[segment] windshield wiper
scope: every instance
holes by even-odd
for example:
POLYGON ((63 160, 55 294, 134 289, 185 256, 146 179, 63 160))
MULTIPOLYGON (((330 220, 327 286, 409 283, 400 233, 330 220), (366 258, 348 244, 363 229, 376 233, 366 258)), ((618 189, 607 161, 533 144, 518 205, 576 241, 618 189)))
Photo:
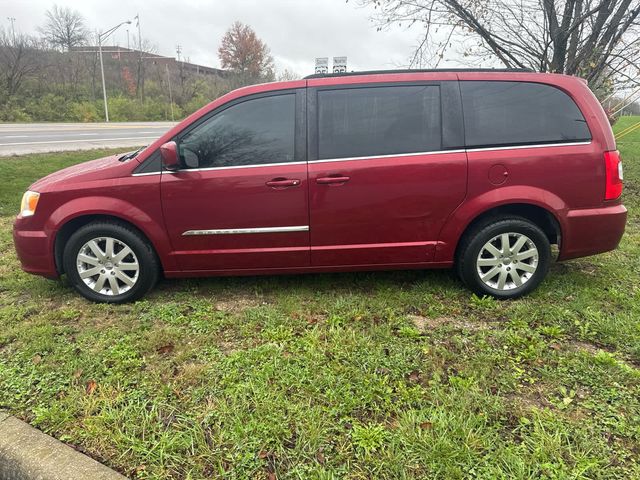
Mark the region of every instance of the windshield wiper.
POLYGON ((121 156, 118 160, 121 161, 125 161, 133 158, 137 156, 142 150, 146 148, 146 146, 143 146, 132 152, 127 153, 121 156))

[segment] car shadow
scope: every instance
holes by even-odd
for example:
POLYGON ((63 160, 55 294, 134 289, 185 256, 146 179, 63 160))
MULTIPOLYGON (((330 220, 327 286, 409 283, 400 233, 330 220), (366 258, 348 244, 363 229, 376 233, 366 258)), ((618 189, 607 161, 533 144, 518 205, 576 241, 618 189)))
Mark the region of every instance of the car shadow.
POLYGON ((160 296, 188 292, 201 296, 242 292, 247 293, 265 294, 288 291, 303 294, 322 294, 371 293, 389 288, 409 289, 420 288, 433 292, 456 291, 464 291, 465 287, 458 279, 453 270, 447 269, 423 270, 372 271, 362 272, 290 274, 277 275, 210 277, 178 279, 162 279, 151 294, 160 296))

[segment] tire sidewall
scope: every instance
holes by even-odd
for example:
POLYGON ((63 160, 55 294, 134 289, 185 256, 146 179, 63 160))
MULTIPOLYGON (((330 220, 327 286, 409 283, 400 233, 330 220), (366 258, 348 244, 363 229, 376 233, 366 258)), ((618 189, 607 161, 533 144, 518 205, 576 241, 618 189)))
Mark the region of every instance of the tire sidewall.
POLYGON ((534 290, 545 278, 550 265, 551 257, 550 244, 544 232, 537 226, 523 219, 507 219, 499 220, 480 229, 470 240, 463 254, 461 274, 465 283, 476 293, 482 295, 487 295, 502 299, 516 298, 527 294, 534 290), (481 250, 488 241, 503 233, 519 233, 527 236, 535 245, 538 251, 538 263, 536 271, 530 279, 520 287, 510 290, 503 291, 491 288, 482 281, 477 271, 477 258, 481 250))
POLYGON ((136 234, 126 228, 116 224, 88 224, 73 234, 65 246, 63 254, 63 262, 68 281, 81 295, 92 301, 106 303, 122 303, 132 301, 142 296, 155 284, 158 275, 154 252, 148 244, 136 234), (96 292, 86 285, 79 275, 76 264, 77 255, 81 247, 91 240, 100 237, 112 237, 121 241, 131 248, 136 256, 140 267, 138 279, 132 288, 123 294, 111 296, 101 294, 96 292))

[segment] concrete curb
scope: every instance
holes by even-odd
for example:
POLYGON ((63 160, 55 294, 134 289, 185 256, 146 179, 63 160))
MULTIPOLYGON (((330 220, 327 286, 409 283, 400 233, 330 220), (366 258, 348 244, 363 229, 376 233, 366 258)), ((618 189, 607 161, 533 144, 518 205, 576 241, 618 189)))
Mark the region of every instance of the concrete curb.
POLYGON ((125 477, 57 440, 41 432, 16 418, 0 411, 0 480, 79 480, 83 479, 102 480, 127 480, 125 477))

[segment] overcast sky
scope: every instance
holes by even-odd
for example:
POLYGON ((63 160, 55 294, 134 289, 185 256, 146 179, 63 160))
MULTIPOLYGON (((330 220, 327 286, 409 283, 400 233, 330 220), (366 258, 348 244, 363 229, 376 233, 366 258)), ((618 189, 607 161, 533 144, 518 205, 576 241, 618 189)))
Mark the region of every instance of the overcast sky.
MULTIPOLYGON (((7 17, 15 17, 16 31, 33 33, 45 21, 45 11, 55 4, 68 6, 80 11, 91 29, 104 31, 124 20, 131 19, 139 12, 143 39, 148 37, 162 55, 175 56, 176 45, 181 44, 184 57, 189 57, 192 62, 219 68, 217 49, 225 30, 236 20, 249 24, 269 46, 279 70, 287 68, 303 75, 313 73, 314 59, 318 57, 348 56, 348 70, 385 69, 406 65, 419 34, 419 30, 396 27, 379 33, 370 19, 373 9, 359 8, 354 0, 347 3, 343 0, 95 0, 60 0, 56 2, 44 0, 0 0, 1 24, 7 29, 10 24, 7 17)), ((112 38, 112 42, 127 46, 127 33, 124 25, 112 38)), ((137 33, 133 24, 128 27, 132 36, 137 33)))

